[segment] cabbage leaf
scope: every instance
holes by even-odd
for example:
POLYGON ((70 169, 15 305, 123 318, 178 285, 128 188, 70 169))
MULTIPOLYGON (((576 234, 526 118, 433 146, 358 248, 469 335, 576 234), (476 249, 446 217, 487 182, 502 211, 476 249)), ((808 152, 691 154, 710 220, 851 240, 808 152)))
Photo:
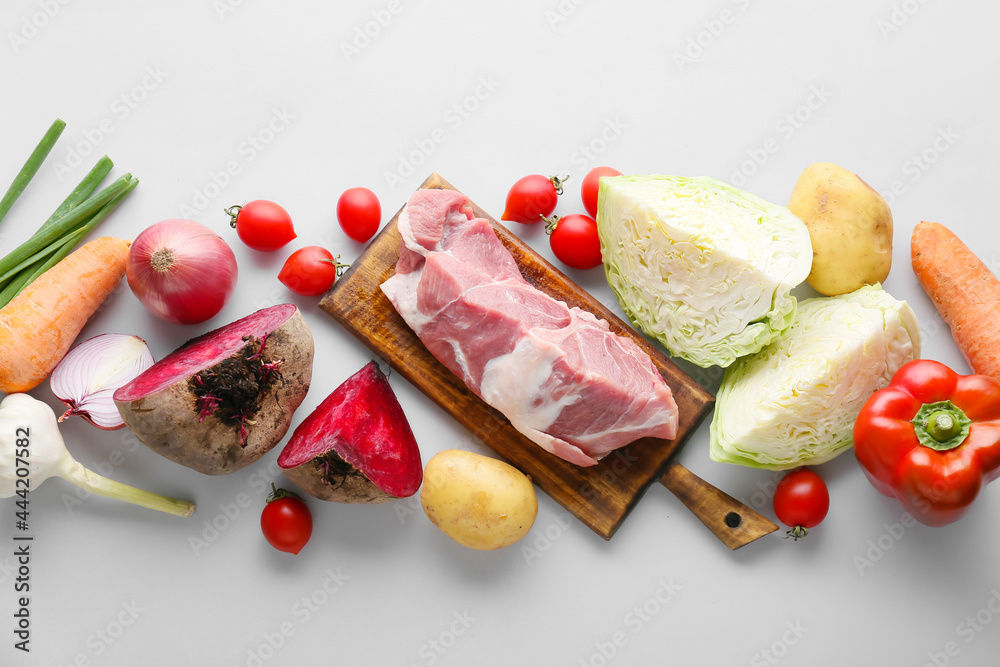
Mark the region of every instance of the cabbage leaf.
POLYGON ((725 367, 744 355, 753 354, 772 342, 791 324, 797 301, 789 292, 808 277, 812 261, 812 247, 807 226, 787 209, 710 177, 646 176, 605 177, 600 180, 597 221, 607 280, 626 315, 646 334, 662 343, 671 353, 703 367, 717 365, 725 367))
POLYGON ((710 428, 710 455, 713 460, 758 468, 779 470, 828 461, 853 446, 853 426, 861 407, 874 392, 886 386, 898 368, 921 354, 918 321, 909 305, 890 296, 877 284, 843 295, 802 300, 789 330, 777 341, 755 355, 740 359, 725 371, 717 396, 713 421, 710 428))

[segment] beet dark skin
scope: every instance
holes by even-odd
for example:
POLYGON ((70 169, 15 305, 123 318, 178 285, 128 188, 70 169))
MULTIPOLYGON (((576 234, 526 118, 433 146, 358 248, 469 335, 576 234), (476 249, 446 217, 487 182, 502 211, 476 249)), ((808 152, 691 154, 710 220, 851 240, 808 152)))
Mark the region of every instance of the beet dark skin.
POLYGON ((380 503, 413 495, 421 486, 423 469, 419 449, 404 413, 385 375, 374 360, 349 378, 330 394, 296 429, 276 461, 287 477, 304 491, 320 499, 346 503, 380 503))
POLYGON ((301 404, 310 386, 314 348, 312 334, 295 304, 280 304, 257 312, 187 342, 114 393, 114 400, 127 426, 151 449, 171 460, 208 475, 229 474, 254 462, 275 446, 289 429, 294 411, 301 404))

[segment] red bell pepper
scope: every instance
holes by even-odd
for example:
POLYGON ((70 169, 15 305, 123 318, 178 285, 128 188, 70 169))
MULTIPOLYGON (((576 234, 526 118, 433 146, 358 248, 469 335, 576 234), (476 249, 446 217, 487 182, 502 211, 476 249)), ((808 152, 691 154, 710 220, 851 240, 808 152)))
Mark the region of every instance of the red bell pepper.
POLYGON ((904 365, 896 372, 888 386, 872 395, 860 412, 854 427, 855 454, 869 480, 882 494, 897 498, 915 519, 929 526, 941 526, 954 522, 966 513, 984 485, 1000 476, 1000 382, 983 375, 961 376, 940 362, 916 359, 904 365))

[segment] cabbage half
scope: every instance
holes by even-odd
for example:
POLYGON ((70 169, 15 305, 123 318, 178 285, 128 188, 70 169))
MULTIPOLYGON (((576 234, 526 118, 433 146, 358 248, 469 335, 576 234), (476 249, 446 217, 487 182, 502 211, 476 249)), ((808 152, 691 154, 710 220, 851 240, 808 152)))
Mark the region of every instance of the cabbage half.
POLYGON ((759 351, 790 325, 797 301, 788 293, 808 276, 812 261, 812 247, 807 226, 789 210, 714 179, 667 176, 625 176, 600 179, 597 221, 607 279, 624 312, 640 330, 661 342, 672 353, 701 366, 729 366, 736 358, 759 351))
POLYGON ((710 433, 710 455, 713 460, 775 470, 828 461, 853 445, 853 425, 862 406, 874 392, 886 386, 897 369, 920 355, 919 329, 914 313, 905 301, 897 301, 876 284, 839 296, 802 300, 790 328, 778 341, 753 356, 742 358, 726 370, 717 397, 710 433))

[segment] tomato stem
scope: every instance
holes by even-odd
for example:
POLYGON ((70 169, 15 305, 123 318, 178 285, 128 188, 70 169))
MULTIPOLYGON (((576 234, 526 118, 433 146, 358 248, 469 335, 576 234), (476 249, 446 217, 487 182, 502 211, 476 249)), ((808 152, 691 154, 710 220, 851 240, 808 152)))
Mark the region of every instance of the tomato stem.
POLYGON ((266 498, 266 503, 270 503, 279 499, 287 497, 295 498, 299 499, 299 496, 293 492, 287 490, 283 488, 277 488, 274 482, 271 483, 272 491, 266 498))
POLYGON ((340 262, 340 255, 336 255, 333 259, 323 259, 319 261, 321 261, 333 264, 336 269, 336 275, 338 278, 342 276, 351 265, 347 263, 340 262))
POLYGON ((808 532, 808 528, 801 526, 796 526, 786 531, 785 539, 791 536, 795 542, 800 538, 807 536, 808 532))
POLYGON ((545 233, 550 236, 556 229, 560 216, 555 215, 550 218, 543 215, 540 217, 545 224, 545 233))
POLYGON ((242 210, 242 205, 235 205, 222 210, 230 217, 230 224, 232 228, 236 228, 237 224, 237 219, 241 210, 242 210))
POLYGON ((556 193, 559 195, 563 195, 563 184, 571 177, 568 175, 561 177, 554 175, 549 177, 549 179, 555 189, 556 193))

